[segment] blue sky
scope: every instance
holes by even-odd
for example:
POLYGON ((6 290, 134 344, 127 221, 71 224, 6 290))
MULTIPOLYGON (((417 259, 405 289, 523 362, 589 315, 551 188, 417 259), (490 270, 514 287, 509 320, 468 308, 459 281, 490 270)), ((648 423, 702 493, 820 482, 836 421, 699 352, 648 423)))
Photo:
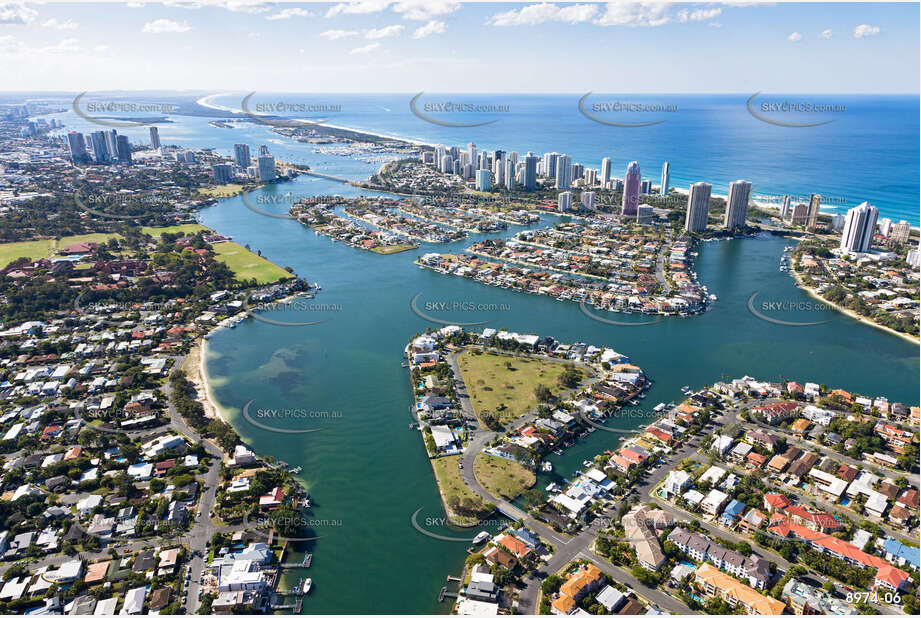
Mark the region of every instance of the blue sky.
POLYGON ((917 93, 919 89, 919 5, 870 3, 803 4, 521 3, 461 3, 443 0, 400 2, 297 3, 227 0, 109 3, 11 3, 0 0, 0 90, 77 90, 166 89, 313 92, 660 92, 917 93))

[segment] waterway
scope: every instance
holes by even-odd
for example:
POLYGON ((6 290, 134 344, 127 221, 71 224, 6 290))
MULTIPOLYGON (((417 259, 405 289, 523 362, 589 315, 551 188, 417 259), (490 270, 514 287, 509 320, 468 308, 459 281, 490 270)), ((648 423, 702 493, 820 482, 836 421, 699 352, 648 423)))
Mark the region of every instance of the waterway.
MULTIPOLYGON (((822 383, 916 405, 918 401, 919 347, 830 310, 764 311, 787 321, 825 322, 817 326, 786 327, 758 319, 747 309, 750 296, 758 291, 757 302, 811 302, 777 266, 787 239, 768 236, 703 244, 698 261, 699 277, 719 299, 705 315, 665 320, 653 325, 614 326, 584 316, 577 304, 518 293, 420 269, 411 263, 421 253, 460 251, 475 239, 446 245, 424 245, 415 251, 387 256, 356 250, 319 235, 295 222, 253 213, 238 196, 200 213, 200 221, 323 287, 314 302, 327 305, 323 311, 274 311, 267 317, 290 322, 324 320, 313 326, 279 326, 251 319, 211 337, 207 362, 214 395, 248 446, 304 468, 299 475, 314 498, 315 535, 323 537, 312 545, 314 590, 304 604, 304 613, 444 613, 450 609, 435 600, 447 574, 459 575, 467 545, 429 538, 412 529, 410 516, 421 507, 419 521, 440 535, 469 536, 426 519, 443 517, 437 489, 418 432, 409 430, 411 396, 400 353, 411 335, 438 326, 412 313, 409 301, 420 292, 419 302, 470 302, 495 305, 494 311, 428 312, 443 320, 486 321, 485 326, 550 335, 564 342, 580 341, 614 348, 642 366, 655 383, 642 405, 610 425, 627 429, 647 423, 656 402, 680 400, 682 386, 700 387, 718 380, 749 375, 769 380, 792 379, 822 383), (261 421, 286 428, 321 428, 310 434, 283 434, 262 430, 241 417, 241 408, 251 400, 250 412, 267 409, 304 411, 261 421)), ((285 206, 267 206, 266 193, 358 195, 358 188, 306 175, 286 185, 270 186, 248 196, 263 209, 281 212, 285 206)), ((556 475, 569 475, 595 453, 617 447, 619 434, 597 431, 561 457, 551 456, 556 475)), ((325 171, 358 178, 372 167, 337 157, 324 157, 325 171)), ((641 323, 649 318, 606 313, 602 317, 641 323)))

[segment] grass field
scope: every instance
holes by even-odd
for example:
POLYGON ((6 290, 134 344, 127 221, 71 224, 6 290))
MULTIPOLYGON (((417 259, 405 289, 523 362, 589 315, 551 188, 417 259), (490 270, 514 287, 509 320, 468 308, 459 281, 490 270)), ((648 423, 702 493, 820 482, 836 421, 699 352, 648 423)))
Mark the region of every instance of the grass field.
POLYGON ((243 187, 242 185, 236 184, 225 184, 219 186, 203 188, 198 189, 199 194, 215 198, 221 198, 232 197, 240 193, 243 187))
POLYGON ((412 244, 399 244, 401 245, 383 246, 376 247, 370 250, 376 253, 385 255, 398 253, 418 248, 418 245, 412 244))
POLYGON ((474 464, 474 472, 477 479, 493 496, 502 496, 510 501, 534 485, 536 478, 535 473, 521 464, 481 453, 476 456, 474 464))
POLYGON ((460 476, 458 467, 459 455, 431 459, 431 463, 434 469, 437 481, 445 502, 449 517, 453 522, 462 525, 473 525, 480 519, 473 516, 460 515, 451 506, 458 504, 468 504, 467 510, 482 510, 485 504, 481 498, 468 487, 460 476))
POLYGON ((284 278, 289 278, 294 276, 282 268, 248 250, 239 244, 232 242, 221 242, 212 246, 216 259, 226 264, 238 278, 244 280, 255 279, 258 284, 272 283, 284 278))
POLYGON ((26 257, 33 260, 48 256, 51 252, 52 240, 36 240, 34 241, 25 241, 0 244, 0 267, 5 267, 15 260, 22 257, 26 257))
POLYGON ((542 384, 555 393, 559 392, 557 381, 566 366, 562 363, 537 359, 519 358, 488 353, 476 354, 465 352, 459 356, 458 362, 475 411, 478 416, 484 411, 495 411, 501 422, 517 418, 535 407, 538 403, 534 391, 538 384, 542 384))
POLYGON ((142 233, 147 234, 153 237, 158 237, 165 233, 195 234, 199 231, 213 231, 208 228, 199 224, 183 224, 158 228, 152 227, 142 227, 142 233))
POLYGON ((54 249, 59 250, 72 245, 80 243, 94 243, 101 244, 107 242, 109 239, 119 237, 119 235, 114 233, 92 233, 79 235, 63 237, 57 240, 54 249))

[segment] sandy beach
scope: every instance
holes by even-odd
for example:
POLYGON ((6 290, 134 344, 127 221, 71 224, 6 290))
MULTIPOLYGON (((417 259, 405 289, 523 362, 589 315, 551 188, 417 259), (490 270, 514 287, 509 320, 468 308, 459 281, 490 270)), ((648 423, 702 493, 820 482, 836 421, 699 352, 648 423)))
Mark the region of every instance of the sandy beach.
POLYGON ((792 273, 798 285, 798 287, 815 299, 835 309, 864 324, 877 328, 904 339, 916 345, 921 344, 921 340, 906 333, 900 332, 881 324, 875 322, 853 311, 826 299, 819 294, 812 288, 806 286, 798 273, 791 269, 790 272, 792 273))
MULTIPOLYGON (((202 403, 206 418, 215 418, 225 422, 229 422, 221 406, 217 403, 212 394, 206 368, 207 349, 208 341, 202 336, 190 350, 182 367, 186 370, 188 380, 194 384, 196 395, 196 400, 202 403)), ((219 324, 207 334, 213 333, 220 329, 228 326, 235 317, 223 319, 219 324)))

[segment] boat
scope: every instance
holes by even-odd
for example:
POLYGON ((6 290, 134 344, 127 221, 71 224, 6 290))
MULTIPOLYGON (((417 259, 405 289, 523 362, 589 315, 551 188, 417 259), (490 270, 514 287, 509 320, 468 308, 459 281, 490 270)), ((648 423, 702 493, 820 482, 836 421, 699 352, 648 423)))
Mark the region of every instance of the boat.
POLYGON ((312 578, 306 578, 303 584, 302 591, 302 593, 306 595, 310 592, 312 585, 312 578))
POLYGON ((542 470, 545 472, 552 472, 553 468, 551 462, 547 461, 542 464, 542 470))
POLYGON ((582 462, 583 466, 588 467, 592 465, 592 463, 587 460, 585 460, 582 462))
POLYGON ((490 534, 486 531, 481 531, 475 536, 473 540, 473 544, 479 544, 484 542, 490 538, 490 534))
POLYGON ((547 492, 551 492, 557 491, 558 487, 556 483, 552 482, 546 486, 545 489, 547 492))

